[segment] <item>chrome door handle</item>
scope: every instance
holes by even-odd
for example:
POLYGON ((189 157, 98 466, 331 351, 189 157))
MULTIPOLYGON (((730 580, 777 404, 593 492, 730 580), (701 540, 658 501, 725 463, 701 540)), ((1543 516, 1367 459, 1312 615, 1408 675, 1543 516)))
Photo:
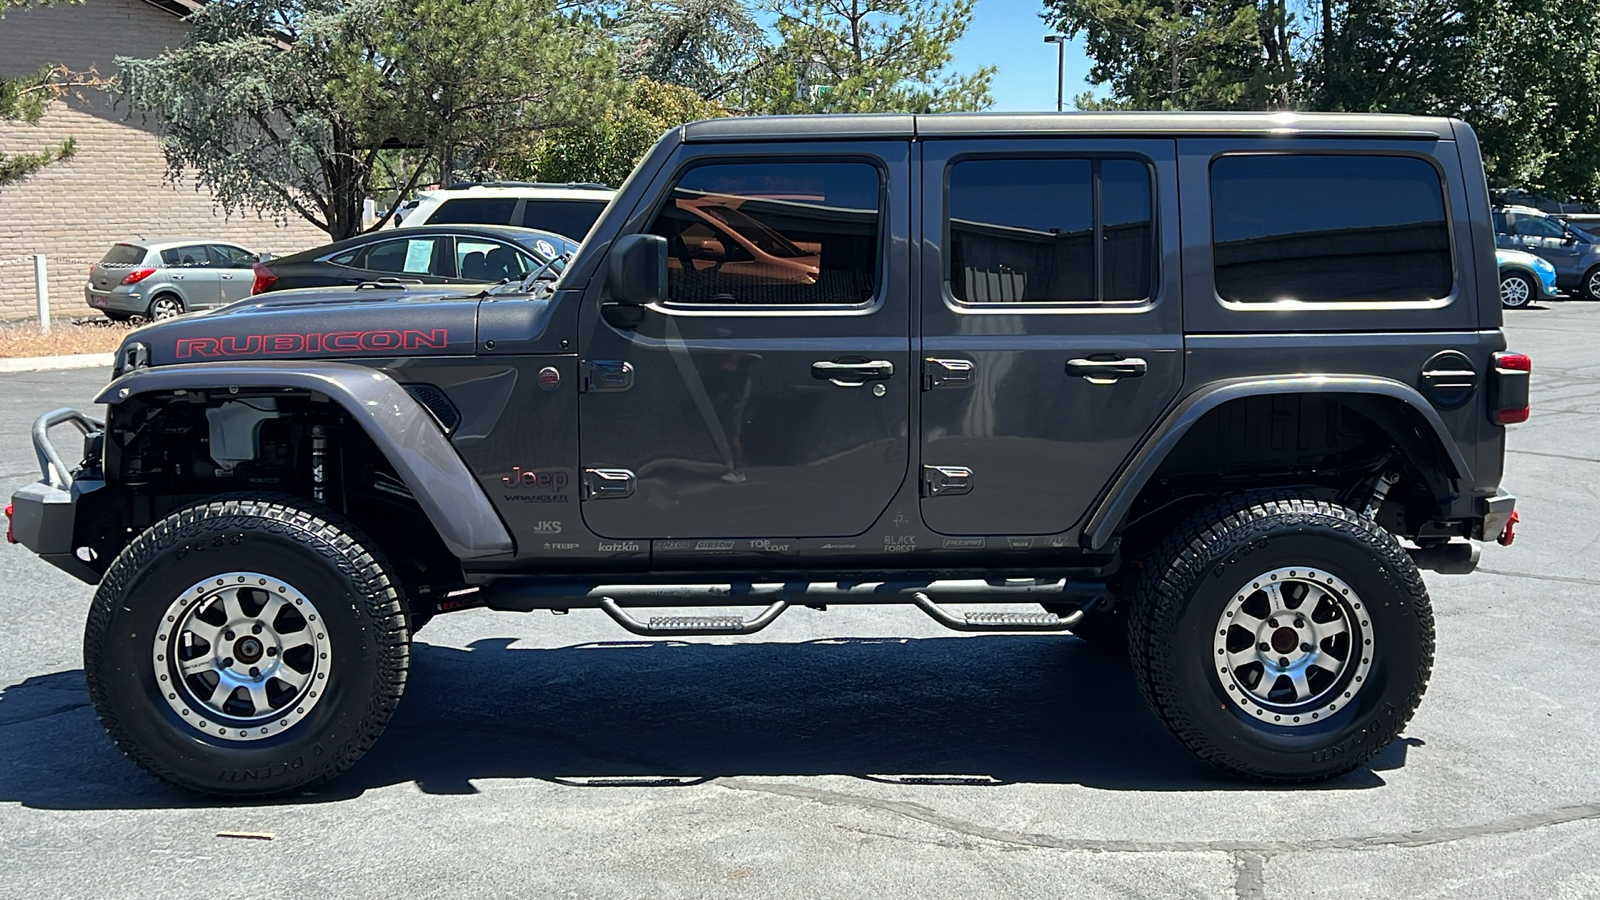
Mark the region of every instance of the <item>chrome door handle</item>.
POLYGON ((1092 383, 1101 384, 1111 384, 1123 378, 1135 378, 1144 376, 1149 369, 1145 360, 1137 358, 1094 359, 1075 358, 1069 360, 1066 365, 1066 371, 1068 375, 1084 378, 1092 383))
POLYGON ((892 362, 885 360, 841 360, 827 361, 813 362, 811 369, 813 377, 820 380, 826 380, 838 386, 852 387, 861 386, 870 380, 883 380, 892 377, 894 370, 892 362))

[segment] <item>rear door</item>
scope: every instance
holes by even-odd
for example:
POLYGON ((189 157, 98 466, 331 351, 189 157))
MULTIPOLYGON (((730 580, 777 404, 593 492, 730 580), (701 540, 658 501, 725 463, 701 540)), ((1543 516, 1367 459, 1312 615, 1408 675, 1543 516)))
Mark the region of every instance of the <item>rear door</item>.
POLYGON ((922 331, 921 503, 924 521, 937 532, 955 535, 1067 535, 1077 528, 1092 503, 1176 395, 1184 377, 1176 215, 1176 178, 1175 145, 1171 140, 1028 139, 1009 141, 936 140, 923 143, 921 323, 922 331))

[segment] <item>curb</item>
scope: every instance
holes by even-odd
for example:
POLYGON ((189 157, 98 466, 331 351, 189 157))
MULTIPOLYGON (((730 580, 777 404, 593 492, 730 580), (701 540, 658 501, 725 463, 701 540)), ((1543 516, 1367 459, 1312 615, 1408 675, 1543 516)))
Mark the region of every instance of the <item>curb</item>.
POLYGON ((76 354, 40 357, 0 358, 0 374, 41 371, 93 368, 109 368, 113 366, 115 353, 76 354))

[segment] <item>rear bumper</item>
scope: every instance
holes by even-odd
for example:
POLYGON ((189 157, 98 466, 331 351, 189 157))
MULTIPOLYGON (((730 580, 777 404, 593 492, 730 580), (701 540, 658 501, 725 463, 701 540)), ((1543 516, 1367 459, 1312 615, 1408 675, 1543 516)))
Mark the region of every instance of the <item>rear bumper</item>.
POLYGON ((149 305, 143 294, 118 290, 102 291, 86 285, 84 292, 87 305, 95 309, 134 314, 144 313, 149 305))
POLYGON ((1499 539, 1511 523, 1516 506, 1516 497, 1502 490, 1498 490, 1496 494, 1481 501, 1483 512, 1480 532, 1474 537, 1486 541, 1499 539))
POLYGON ((103 423, 73 409, 63 408, 46 414, 34 422, 32 437, 43 478, 16 491, 11 498, 8 538, 37 554, 46 561, 89 583, 99 582, 99 572, 77 556, 76 532, 79 503, 84 495, 103 488, 102 479, 78 477, 68 468, 49 437, 49 430, 57 425, 72 424, 88 439, 104 432, 103 423))

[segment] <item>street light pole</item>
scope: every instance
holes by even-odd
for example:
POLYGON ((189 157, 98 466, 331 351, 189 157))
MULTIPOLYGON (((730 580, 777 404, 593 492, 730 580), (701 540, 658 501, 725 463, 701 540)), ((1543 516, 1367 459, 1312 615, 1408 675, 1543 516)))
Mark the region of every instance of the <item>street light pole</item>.
POLYGON ((1065 35, 1053 34, 1045 37, 1043 42, 1056 45, 1058 52, 1058 67, 1056 83, 1057 90, 1056 107, 1057 112, 1063 112, 1064 68, 1064 49, 1066 41, 1065 35))

